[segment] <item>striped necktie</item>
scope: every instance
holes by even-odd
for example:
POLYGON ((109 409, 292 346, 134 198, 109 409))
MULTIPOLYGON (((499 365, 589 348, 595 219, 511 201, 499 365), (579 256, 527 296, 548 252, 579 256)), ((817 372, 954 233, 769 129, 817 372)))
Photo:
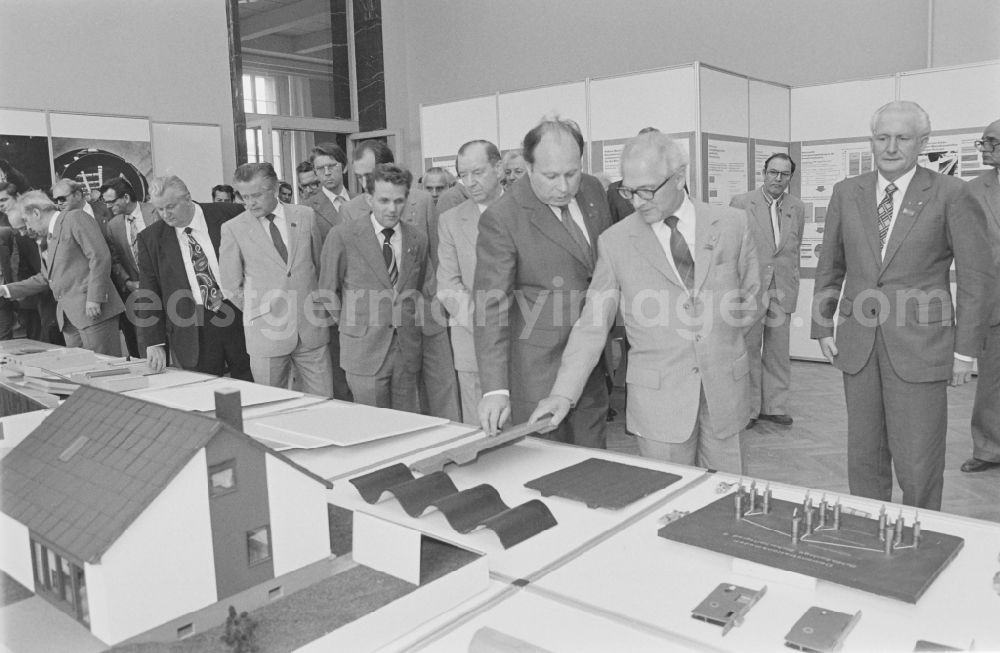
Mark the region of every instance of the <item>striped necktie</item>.
POLYGON ((386 228, 381 231, 384 238, 382 249, 383 256, 387 269, 391 285, 395 288, 398 281, 399 273, 393 249, 390 242, 391 239, 394 234, 394 229, 390 228, 386 228))
POLYGON ((686 241, 677 228, 677 224, 679 220, 678 216, 672 215, 664 220, 671 231, 670 244, 671 254, 678 273, 688 290, 692 289, 694 285, 694 262, 686 241))
POLYGON ((893 201, 892 196, 898 188, 891 182, 886 188, 884 197, 877 207, 877 222, 880 241, 880 248, 884 249, 891 222, 893 211, 893 201))

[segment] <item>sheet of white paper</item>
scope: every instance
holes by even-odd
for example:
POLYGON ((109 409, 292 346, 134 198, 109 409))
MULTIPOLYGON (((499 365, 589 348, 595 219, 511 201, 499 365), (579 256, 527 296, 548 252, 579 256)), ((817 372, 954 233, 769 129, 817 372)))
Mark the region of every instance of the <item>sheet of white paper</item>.
POLYGON ((209 381, 168 388, 161 388, 132 391, 131 395, 166 406, 183 410, 207 412, 215 409, 214 391, 225 389, 238 389, 241 394, 241 405, 247 406, 302 397, 303 393, 226 378, 219 378, 209 381))
POLYGON ((248 434, 277 442, 285 442, 290 448, 307 448, 333 445, 340 446, 349 446, 447 424, 447 419, 388 409, 331 401, 316 407, 253 420, 245 423, 245 430, 248 434))

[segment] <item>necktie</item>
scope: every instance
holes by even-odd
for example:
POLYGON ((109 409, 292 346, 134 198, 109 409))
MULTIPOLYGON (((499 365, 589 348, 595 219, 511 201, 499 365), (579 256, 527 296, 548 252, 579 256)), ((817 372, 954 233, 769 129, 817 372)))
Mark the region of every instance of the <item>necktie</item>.
POLYGON ((335 210, 339 212, 343 203, 343 198, 339 195, 334 197, 333 203, 335 210))
POLYGON ((133 256, 133 260, 137 263, 138 259, 137 238, 138 232, 136 225, 136 218, 132 215, 128 215, 128 235, 131 251, 133 256))
POLYGON ((390 228, 386 228, 381 231, 384 238, 382 249, 383 256, 388 272, 391 285, 395 287, 398 281, 399 274, 393 250, 390 241, 394 233, 394 229, 390 228))
POLYGON ((776 250, 778 248, 780 239, 779 222, 779 218, 778 214, 779 208, 779 200, 773 200, 770 205, 770 213, 773 236, 776 250))
POLYGON ((884 248, 886 241, 893 212, 893 204, 892 195, 898 188, 891 182, 886 188, 884 197, 877 207, 877 220, 880 242, 880 248, 884 248))
POLYGON ((207 257, 200 244, 193 236, 191 226, 183 229, 187 236, 190 252, 190 256, 201 295, 202 301, 206 309, 215 312, 221 307, 222 299, 220 288, 212 271, 207 257))
POLYGON ((589 266, 593 267, 594 263, 592 250, 583 233, 579 226, 572 217, 568 205, 560 207, 561 222, 567 230, 572 238, 579 248, 589 266))
POLYGON ((265 216, 269 223, 269 230, 272 241, 283 262, 287 263, 288 255, 287 249, 278 228, 274 223, 275 216, 272 212, 265 216))
POLYGON ((671 253, 678 273, 685 285, 689 290, 693 288, 694 282, 694 262, 687 244, 683 236, 677 228, 678 217, 673 215, 668 217, 664 221, 671 230, 670 245, 671 253))

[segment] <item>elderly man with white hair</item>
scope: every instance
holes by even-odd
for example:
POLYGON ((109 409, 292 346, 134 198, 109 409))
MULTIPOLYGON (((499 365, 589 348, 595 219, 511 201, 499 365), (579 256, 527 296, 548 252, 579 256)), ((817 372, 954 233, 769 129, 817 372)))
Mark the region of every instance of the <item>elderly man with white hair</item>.
POLYGON ((642 456, 736 473, 744 473, 743 430, 749 415, 749 363, 744 336, 755 310, 755 296, 760 284, 756 251, 746 212, 737 209, 716 207, 692 200, 686 193, 688 158, 676 142, 660 132, 648 132, 631 139, 623 148, 621 197, 631 201, 635 212, 599 235, 597 262, 582 313, 572 328, 550 396, 540 402, 530 419, 536 421, 551 413, 551 425, 559 425, 581 395, 586 379, 601 357, 608 333, 620 309, 629 342, 627 429, 636 436, 642 456))

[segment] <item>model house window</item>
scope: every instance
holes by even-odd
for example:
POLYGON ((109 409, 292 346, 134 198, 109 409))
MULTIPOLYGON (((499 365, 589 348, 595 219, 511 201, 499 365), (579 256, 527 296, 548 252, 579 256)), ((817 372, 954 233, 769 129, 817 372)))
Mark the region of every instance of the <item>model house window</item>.
POLYGON ((235 460, 230 460, 225 462, 215 465, 209 467, 209 482, 210 496, 213 497, 229 493, 236 490, 235 460))
POLYGON ((271 556, 270 537, 270 531, 269 526, 264 526, 248 532, 247 536, 248 554, 249 565, 252 566, 270 560, 271 556))

